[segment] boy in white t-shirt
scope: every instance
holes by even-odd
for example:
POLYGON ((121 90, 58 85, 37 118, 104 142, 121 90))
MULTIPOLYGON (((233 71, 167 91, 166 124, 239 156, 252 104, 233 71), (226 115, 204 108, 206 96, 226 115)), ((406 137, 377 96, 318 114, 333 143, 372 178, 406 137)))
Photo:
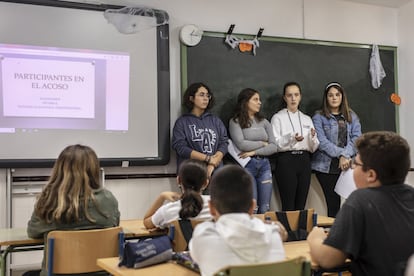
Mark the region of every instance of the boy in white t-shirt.
POLYGON ((253 197, 253 186, 251 176, 242 167, 235 165, 226 165, 214 174, 210 183, 210 194, 211 198, 209 204, 214 221, 203 222, 196 227, 189 245, 190 253, 193 259, 199 266, 203 276, 207 276, 212 275, 220 269, 230 265, 247 264, 279 261, 286 259, 281 237, 279 233, 280 227, 277 225, 266 224, 261 220, 252 216, 256 203, 253 197))

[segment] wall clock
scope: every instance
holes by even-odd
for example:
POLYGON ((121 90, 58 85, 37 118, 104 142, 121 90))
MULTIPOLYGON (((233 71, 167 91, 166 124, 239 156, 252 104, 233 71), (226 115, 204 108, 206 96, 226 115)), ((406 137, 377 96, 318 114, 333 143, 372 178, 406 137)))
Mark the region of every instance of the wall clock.
POLYGON ((198 44, 201 40, 203 34, 203 30, 201 30, 198 26, 191 24, 187 25, 185 25, 181 28, 180 33, 180 38, 181 42, 188 46, 194 46, 198 44))

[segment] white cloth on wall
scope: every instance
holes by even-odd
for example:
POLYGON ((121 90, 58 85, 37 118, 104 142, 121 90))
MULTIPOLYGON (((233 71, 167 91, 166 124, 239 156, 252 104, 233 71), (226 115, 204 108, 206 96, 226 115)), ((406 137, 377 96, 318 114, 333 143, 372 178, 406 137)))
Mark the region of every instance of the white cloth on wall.
POLYGON ((372 47, 372 50, 370 60, 370 66, 369 70, 371 77, 371 81, 373 88, 377 89, 381 86, 383 78, 387 75, 386 74, 381 62, 380 57, 379 50, 378 46, 374 44, 372 47))

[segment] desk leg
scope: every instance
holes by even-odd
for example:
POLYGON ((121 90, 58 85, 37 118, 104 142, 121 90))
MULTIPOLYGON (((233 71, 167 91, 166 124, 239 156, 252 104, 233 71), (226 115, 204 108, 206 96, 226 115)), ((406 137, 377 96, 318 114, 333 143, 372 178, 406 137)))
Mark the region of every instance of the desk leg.
POLYGON ((3 250, 1 251, 0 266, 1 267, 0 276, 6 276, 7 266, 7 256, 9 252, 7 247, 3 252, 3 250))
POLYGON ((17 246, 10 245, 3 250, 1 250, 0 264, 1 268, 0 272, 0 276, 7 276, 9 272, 7 270, 7 258, 9 253, 14 252, 22 252, 38 250, 43 250, 44 248, 43 244, 41 245, 35 245, 29 244, 31 245, 15 245, 17 246))

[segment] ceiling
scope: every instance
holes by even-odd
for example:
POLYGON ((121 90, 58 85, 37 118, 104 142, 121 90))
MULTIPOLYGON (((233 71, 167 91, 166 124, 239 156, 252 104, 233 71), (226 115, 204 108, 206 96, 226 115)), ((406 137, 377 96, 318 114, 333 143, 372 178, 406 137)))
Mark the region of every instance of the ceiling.
MULTIPOLYGON (((374 5, 381 6, 396 8, 398 8, 402 6, 407 3, 411 2, 413 0, 341 0, 343 1, 354 2, 358 3, 374 5)), ((95 3, 120 5, 124 6, 125 5, 131 5, 136 1, 132 0, 61 0, 64 1, 68 1, 86 3, 95 3)))
POLYGON ((344 1, 355 2, 359 3, 375 5, 380 6, 390 7, 394 8, 398 8, 412 1, 413 0, 342 0, 344 1))

